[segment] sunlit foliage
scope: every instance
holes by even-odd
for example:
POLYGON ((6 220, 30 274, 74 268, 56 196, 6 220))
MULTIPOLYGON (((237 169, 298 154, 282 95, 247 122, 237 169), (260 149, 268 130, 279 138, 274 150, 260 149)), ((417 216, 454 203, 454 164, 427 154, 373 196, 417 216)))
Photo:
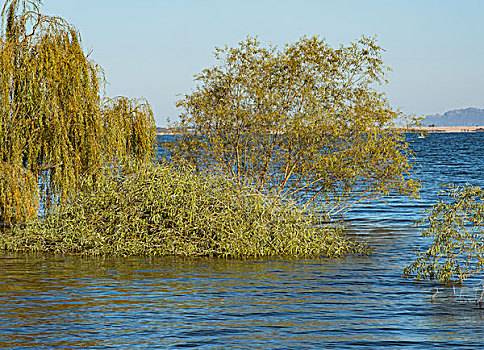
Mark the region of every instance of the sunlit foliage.
POLYGON ((145 99, 131 99, 121 96, 114 98, 105 98, 102 108, 102 113, 103 129, 107 147, 103 150, 105 159, 117 161, 126 157, 143 162, 148 162, 152 160, 154 147, 154 136, 156 131, 153 117, 153 113, 149 104, 145 99))
POLYGON ((0 236, 0 248, 12 251, 49 252, 68 254, 99 255, 154 255, 209 256, 239 258, 256 258, 278 256, 307 257, 341 257, 354 254, 368 254, 368 248, 363 244, 352 242, 335 225, 326 225, 317 217, 308 215, 295 206, 278 203, 249 189, 242 190, 231 181, 219 176, 206 177, 189 169, 181 171, 168 165, 155 166, 147 164, 143 166, 124 166, 121 170, 105 169, 110 175, 102 178, 93 183, 87 182, 78 196, 60 204, 46 216, 31 221, 23 228, 16 227, 13 232, 0 236))
POLYGON ((381 49, 374 39, 363 37, 354 44, 333 48, 320 38, 304 38, 279 50, 274 47, 264 48, 256 39, 248 38, 236 47, 217 49, 214 55, 219 63, 196 76, 198 87, 177 103, 183 112, 180 123, 175 125, 183 135, 171 146, 171 159, 183 160, 196 165, 199 170, 225 175, 241 187, 249 186, 282 200, 293 200, 307 207, 317 204, 326 206, 327 214, 334 215, 344 212, 356 203, 385 195, 392 191, 411 196, 417 196, 419 184, 412 179, 411 152, 396 124, 396 120, 403 120, 404 116, 390 107, 384 96, 375 89, 377 85, 385 82, 385 67, 381 58, 381 49))
POLYGON ((0 46, 0 173, 7 176, 0 180, 0 222, 9 224, 24 221, 36 214, 40 199, 47 209, 55 202, 77 191, 80 179, 96 177, 106 161, 112 162, 131 155, 136 158, 147 159, 153 153, 154 122, 151 110, 146 103, 124 98, 104 101, 101 96, 104 80, 102 69, 84 53, 78 31, 60 18, 45 16, 39 12, 39 1, 29 0, 8 0, 2 10, 3 25, 0 46))
POLYGON ((432 244, 426 251, 417 252, 418 258, 403 271, 406 276, 414 275, 418 278, 434 280, 444 283, 454 283, 463 281, 470 276, 483 273, 484 269, 484 192, 483 188, 467 185, 462 187, 454 186, 448 186, 441 194, 443 198, 428 211, 427 216, 418 223, 423 227, 423 237, 432 237, 432 244))

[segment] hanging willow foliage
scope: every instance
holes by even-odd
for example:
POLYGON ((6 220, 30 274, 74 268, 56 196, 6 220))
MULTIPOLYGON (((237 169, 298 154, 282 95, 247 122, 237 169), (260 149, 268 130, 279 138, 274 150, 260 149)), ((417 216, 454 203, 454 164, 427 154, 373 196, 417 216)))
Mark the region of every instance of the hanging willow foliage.
POLYGON ((0 222, 21 222, 36 214, 39 198, 48 210, 54 203, 76 191, 81 178, 92 178, 99 174, 107 154, 111 163, 131 155, 137 158, 146 159, 152 155, 154 136, 154 119, 150 108, 146 103, 121 97, 103 102, 100 91, 104 83, 104 75, 101 67, 88 58, 82 49, 80 34, 75 28, 60 18, 45 16, 39 12, 39 0, 8 0, 2 10, 3 30, 0 42, 0 173, 5 175, 0 185, 0 222))
POLYGON ((4 162, 0 162, 0 210, 2 214, 2 225, 9 225, 14 222, 24 221, 36 214, 38 201, 37 184, 31 172, 22 167, 16 167, 4 162))
POLYGON ((113 160, 116 161, 128 155, 134 159, 146 162, 150 160, 153 155, 153 136, 156 132, 152 109, 146 100, 140 99, 131 99, 122 96, 114 98, 107 98, 103 105, 102 112, 106 141, 106 145, 105 154, 113 160))

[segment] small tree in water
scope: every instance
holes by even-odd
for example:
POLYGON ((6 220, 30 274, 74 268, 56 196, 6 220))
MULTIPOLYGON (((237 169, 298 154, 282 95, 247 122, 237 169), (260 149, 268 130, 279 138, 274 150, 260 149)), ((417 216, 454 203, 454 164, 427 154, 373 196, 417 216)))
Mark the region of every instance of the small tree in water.
POLYGON ((382 50, 373 39, 362 37, 358 42, 334 49, 318 37, 304 38, 280 51, 273 47, 263 48, 257 40, 249 38, 234 48, 216 49, 215 56, 219 64, 202 72, 195 79, 201 84, 177 103, 182 110, 181 120, 176 126, 182 134, 171 146, 171 158, 194 163, 200 170, 221 174, 234 180, 240 187, 249 186, 282 200, 289 199, 307 207, 317 204, 325 205, 327 214, 334 215, 344 212, 357 203, 385 195, 392 191, 411 196, 417 196, 419 184, 412 179, 411 153, 400 129, 396 128, 396 121, 403 117, 401 113, 392 109, 383 95, 375 90, 374 85, 385 82, 385 69, 380 54, 382 50))
POLYGON ((36 215, 40 199, 48 209, 54 203, 77 191, 80 178, 94 178, 100 174, 103 164, 116 162, 124 158, 148 159, 152 156, 154 137, 154 119, 150 108, 147 102, 120 98, 103 102, 100 93, 104 80, 102 69, 87 57, 82 50, 80 36, 77 30, 60 18, 45 16, 39 12, 39 0, 7 0, 2 9, 3 31, 0 40, 0 108, 1 112, 0 135, 0 223, 7 224, 22 222, 36 215))
POLYGON ((415 274, 417 278, 435 280, 446 284, 462 282, 470 276, 482 273, 484 269, 484 192, 483 188, 467 185, 463 187, 449 186, 441 193, 442 199, 427 211, 427 216, 419 222, 423 228, 423 237, 433 237, 432 245, 425 251, 418 252, 418 258, 404 270, 404 276, 415 274))

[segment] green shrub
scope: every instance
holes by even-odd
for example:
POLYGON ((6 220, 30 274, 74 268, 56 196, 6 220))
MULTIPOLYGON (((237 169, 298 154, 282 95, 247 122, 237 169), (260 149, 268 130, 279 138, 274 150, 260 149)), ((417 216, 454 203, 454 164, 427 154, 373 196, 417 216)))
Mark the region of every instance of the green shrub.
POLYGON ((169 166, 146 165, 141 167, 129 166, 111 173, 94 183, 84 183, 83 188, 75 198, 61 203, 53 210, 21 227, 17 227, 0 237, 0 248, 15 251, 38 251, 71 254, 94 255, 154 255, 209 256, 239 258, 256 258, 274 256, 314 257, 322 256, 335 257, 369 253, 366 245, 348 240, 339 227, 322 223, 320 216, 306 213, 294 206, 279 203, 249 190, 243 190, 221 177, 204 177, 189 170, 176 170, 169 166))
POLYGON ((432 241, 431 245, 426 251, 416 251, 417 259, 404 269, 404 276, 408 277, 412 275, 420 279, 436 280, 446 284, 454 284, 462 282, 471 276, 480 275, 484 272, 484 191, 481 187, 468 184, 460 187, 452 185, 445 185, 441 194, 441 199, 426 212, 427 216, 418 222, 421 227, 423 237, 430 237, 432 241))

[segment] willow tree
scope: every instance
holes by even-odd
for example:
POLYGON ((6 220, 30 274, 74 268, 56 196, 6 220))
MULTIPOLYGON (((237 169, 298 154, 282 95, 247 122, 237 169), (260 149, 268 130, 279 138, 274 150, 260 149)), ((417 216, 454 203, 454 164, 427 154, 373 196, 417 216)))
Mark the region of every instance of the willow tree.
POLYGON ((0 223, 7 224, 22 222, 35 215, 40 201, 48 208, 54 203, 76 192, 81 178, 95 178, 101 171, 102 165, 131 156, 140 159, 148 159, 153 152, 154 122, 151 110, 147 104, 136 100, 122 99, 104 101, 101 96, 104 78, 102 69, 83 52, 79 31, 61 18, 47 16, 40 13, 38 0, 7 0, 2 9, 2 34, 0 39, 0 175, 0 223), (116 128, 116 138, 112 132, 112 128, 116 128))
POLYGON ((327 214, 334 215, 344 212, 357 203, 386 195, 392 191, 411 196, 418 195, 418 182, 412 179, 411 153, 400 128, 396 128, 397 121, 405 119, 402 113, 391 108, 384 95, 377 90, 378 86, 386 82, 386 70, 381 57, 382 50, 374 39, 363 37, 355 43, 334 48, 318 37, 302 39, 281 49, 274 47, 265 48, 256 39, 248 38, 236 47, 216 49, 215 54, 218 64, 203 71, 195 77, 199 84, 196 89, 177 102, 183 113, 177 126, 182 134, 171 146, 171 158, 193 163, 202 171, 220 173, 232 179, 241 187, 250 186, 282 200, 290 199, 306 206, 321 204, 326 206, 327 214))

